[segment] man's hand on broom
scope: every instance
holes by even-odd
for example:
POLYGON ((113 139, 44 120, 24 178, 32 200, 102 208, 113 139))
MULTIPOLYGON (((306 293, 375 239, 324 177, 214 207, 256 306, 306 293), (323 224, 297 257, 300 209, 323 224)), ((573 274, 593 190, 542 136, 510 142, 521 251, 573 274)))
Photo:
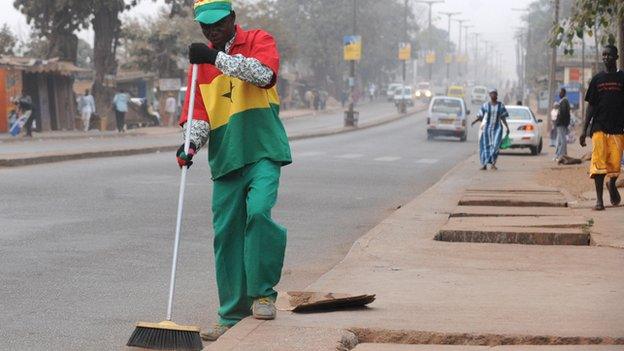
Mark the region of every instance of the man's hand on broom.
POLYGON ((189 62, 192 64, 208 64, 215 65, 216 59, 218 54, 218 50, 209 47, 203 43, 192 43, 189 47, 189 62))
POLYGON ((187 153, 184 152, 184 144, 182 144, 178 150, 177 149, 176 156, 177 162, 180 168, 186 166, 190 168, 190 167, 193 163, 192 159, 193 157, 196 153, 196 148, 195 144, 191 143, 190 144, 189 149, 187 153))

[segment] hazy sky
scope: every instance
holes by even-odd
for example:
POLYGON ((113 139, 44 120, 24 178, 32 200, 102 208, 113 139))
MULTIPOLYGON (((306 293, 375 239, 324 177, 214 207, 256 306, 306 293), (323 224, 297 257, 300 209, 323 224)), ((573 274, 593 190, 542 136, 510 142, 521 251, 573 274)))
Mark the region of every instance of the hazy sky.
MULTIPOLYGON (((495 43, 499 51, 504 54, 505 70, 515 80, 515 42, 513 36, 516 28, 523 25, 520 18, 523 13, 516 11, 512 11, 512 8, 525 8, 534 0, 445 0, 444 3, 433 5, 434 22, 437 27, 447 29, 447 16, 435 14, 440 11, 449 12, 462 12, 462 14, 454 17, 470 20, 464 24, 475 25, 468 31, 483 33, 483 38, 495 43)), ((23 15, 13 8, 13 0, 0 0, 0 23, 7 23, 20 38, 26 38, 29 32, 29 28, 23 15)), ((144 0, 135 8, 124 16, 149 16, 156 13, 158 7, 162 4, 162 0, 156 3, 144 0)), ((458 34, 458 27, 456 22, 452 22, 451 39, 457 42, 458 34)), ((92 43, 92 34, 89 30, 79 34, 79 36, 92 43)), ((425 11, 422 18, 427 19, 425 11)))

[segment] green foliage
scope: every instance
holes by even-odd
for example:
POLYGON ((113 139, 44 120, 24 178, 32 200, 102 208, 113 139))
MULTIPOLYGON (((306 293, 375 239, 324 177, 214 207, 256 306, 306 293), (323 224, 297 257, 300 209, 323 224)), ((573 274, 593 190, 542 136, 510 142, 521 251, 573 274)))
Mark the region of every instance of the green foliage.
POLYGON ((14 49, 17 43, 17 39, 7 24, 4 24, 0 29, 0 55, 14 55, 14 49))
POLYGON ((554 28, 550 40, 551 45, 559 46, 564 44, 564 52, 570 55, 574 54, 573 45, 574 38, 583 38, 584 34, 591 36, 600 34, 599 41, 602 45, 611 44, 615 44, 617 28, 615 24, 624 19, 624 2, 621 0, 575 0, 571 16, 554 28))

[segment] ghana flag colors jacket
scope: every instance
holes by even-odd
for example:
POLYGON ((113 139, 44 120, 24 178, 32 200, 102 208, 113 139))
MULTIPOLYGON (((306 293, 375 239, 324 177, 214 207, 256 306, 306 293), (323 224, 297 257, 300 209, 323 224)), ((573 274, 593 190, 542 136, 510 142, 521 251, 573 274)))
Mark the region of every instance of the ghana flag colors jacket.
MULTIPOLYGON (((217 179, 247 165, 265 158, 285 165, 291 163, 291 155, 285 130, 279 117, 279 97, 275 86, 279 69, 279 55, 275 41, 271 35, 261 30, 244 30, 237 25, 235 38, 228 55, 241 55, 248 58, 254 58, 273 71, 273 80, 268 86, 259 87, 237 78, 225 75, 215 66, 208 64, 199 65, 197 87, 193 115, 194 119, 206 121, 210 124, 209 151, 209 162, 213 179, 217 179)), ((189 98, 187 94, 179 123, 182 127, 186 122, 188 110, 189 98)), ((187 84, 191 84, 190 70, 187 84)), ((192 90, 187 86, 187 92, 192 90)))

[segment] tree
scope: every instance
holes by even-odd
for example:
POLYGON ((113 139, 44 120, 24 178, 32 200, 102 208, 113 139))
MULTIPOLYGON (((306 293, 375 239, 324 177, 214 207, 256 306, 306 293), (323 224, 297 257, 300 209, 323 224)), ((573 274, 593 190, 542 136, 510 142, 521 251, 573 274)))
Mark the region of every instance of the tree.
POLYGON ((7 24, 4 24, 0 30, 0 55, 14 55, 14 49, 17 43, 17 39, 7 24))
POLYGON ((75 63, 77 61, 78 39, 75 32, 88 26, 88 19, 91 12, 89 1, 69 0, 48 0, 44 1, 22 0, 14 0, 14 7, 23 13, 26 17, 29 24, 33 25, 38 34, 45 38, 47 43, 47 47, 43 57, 47 58, 51 58, 55 57, 75 63))
MULTIPOLYGON (((620 0, 575 0, 571 16, 553 31, 550 42, 554 45, 564 45, 564 50, 566 54, 573 54, 573 42, 576 37, 580 39, 586 34, 595 37, 596 41, 604 45, 608 43, 615 44, 619 36, 619 46, 621 50, 624 45, 624 3, 620 0)), ((620 56, 620 67, 624 67, 624 55, 620 56)))

